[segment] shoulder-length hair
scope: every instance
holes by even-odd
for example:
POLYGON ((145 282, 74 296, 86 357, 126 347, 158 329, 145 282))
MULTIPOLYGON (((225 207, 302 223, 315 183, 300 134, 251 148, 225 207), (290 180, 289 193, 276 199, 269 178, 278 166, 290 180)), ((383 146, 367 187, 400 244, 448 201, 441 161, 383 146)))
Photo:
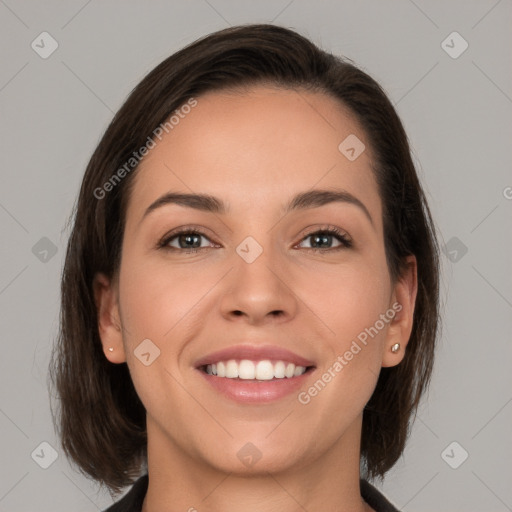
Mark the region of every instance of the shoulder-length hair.
POLYGON ((137 165, 126 167, 133 154, 155 137, 154 130, 192 98, 211 91, 249 87, 260 83, 327 94, 352 112, 361 125, 371 146, 372 166, 382 201, 386 258, 391 278, 395 281, 402 275, 407 255, 416 255, 418 287, 412 331, 404 358, 399 365, 382 369, 374 392, 363 412, 361 447, 361 466, 367 478, 383 477, 402 454, 419 401, 430 380, 438 325, 439 250, 431 215, 411 157, 407 136, 395 109, 378 83, 349 60, 324 51, 296 32, 279 26, 260 24, 232 27, 203 37, 170 56, 149 73, 135 88, 110 123, 88 163, 74 211, 74 222, 68 245, 62 276, 60 330, 50 364, 50 379, 60 398, 60 411, 52 414, 64 451, 83 473, 116 492, 133 483, 147 459, 146 411, 135 390, 126 364, 112 364, 103 356, 92 284, 97 271, 115 277, 119 265, 127 202, 137 165), (121 175, 123 179, 112 182, 112 177, 121 175), (108 194, 103 193, 108 182, 108 194))

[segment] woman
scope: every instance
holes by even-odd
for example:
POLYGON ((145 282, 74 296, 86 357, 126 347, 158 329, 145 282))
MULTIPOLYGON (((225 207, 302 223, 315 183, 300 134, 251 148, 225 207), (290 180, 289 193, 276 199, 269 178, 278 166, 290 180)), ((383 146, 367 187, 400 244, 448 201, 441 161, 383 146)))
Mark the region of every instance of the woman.
POLYGON ((80 191, 63 273, 61 331, 50 371, 62 402, 56 421, 65 454, 85 473, 116 493, 137 481, 128 494, 108 511, 278 510, 392 511, 397 509, 368 482, 383 477, 403 453, 412 417, 431 377, 438 320, 438 247, 430 213, 410 155, 407 137, 395 110, 377 82, 349 62, 325 52, 294 31, 272 25, 246 25, 215 32, 170 56, 143 79, 116 115, 89 162, 80 191))

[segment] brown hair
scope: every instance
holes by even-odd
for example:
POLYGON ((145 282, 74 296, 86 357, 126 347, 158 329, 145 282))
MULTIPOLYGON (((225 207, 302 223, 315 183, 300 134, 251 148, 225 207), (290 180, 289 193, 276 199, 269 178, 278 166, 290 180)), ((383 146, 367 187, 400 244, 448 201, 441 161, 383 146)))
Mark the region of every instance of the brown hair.
POLYGON ((364 410, 361 445, 362 469, 368 478, 383 477, 402 454, 419 401, 430 380, 438 323, 439 251, 431 215, 411 157, 407 136, 398 115, 381 87, 368 75, 348 60, 323 51, 303 36, 283 27, 262 24, 233 27, 216 32, 198 40, 164 60, 139 83, 112 120, 88 164, 74 211, 74 223, 68 244, 62 278, 60 331, 50 365, 50 379, 62 402, 57 416, 51 411, 65 452, 83 472, 116 492, 133 483, 147 459, 147 436, 145 426, 145 409, 135 390, 126 364, 111 364, 104 355, 100 339, 92 283, 97 271, 115 277, 119 267, 126 207, 136 166, 124 173, 125 177, 109 189, 108 196, 98 199, 98 192, 151 136, 154 130, 187 101, 208 91, 249 86, 264 83, 328 94, 350 110, 362 126, 370 143, 373 169, 382 199, 386 256, 391 277, 395 281, 403 272, 405 256, 415 254, 418 265, 418 288, 412 332, 404 358, 399 365, 381 370, 376 389, 364 410))

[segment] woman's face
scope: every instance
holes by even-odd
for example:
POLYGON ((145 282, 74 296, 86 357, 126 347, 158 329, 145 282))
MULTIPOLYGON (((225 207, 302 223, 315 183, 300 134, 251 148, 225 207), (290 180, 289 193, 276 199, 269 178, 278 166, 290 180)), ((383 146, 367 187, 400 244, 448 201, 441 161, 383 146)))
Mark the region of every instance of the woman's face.
POLYGON ((178 453, 228 472, 275 471, 298 467, 344 445, 358 452, 362 411, 373 392, 381 367, 399 364, 410 333, 415 292, 414 277, 392 284, 385 258, 381 201, 371 167, 369 142, 356 120, 334 100, 323 94, 258 86, 245 93, 214 92, 197 98, 197 104, 148 153, 137 170, 127 211, 118 283, 111 283, 100 275, 95 285, 101 301, 100 330, 106 358, 115 363, 127 362, 133 382, 147 412, 149 448, 168 455, 178 453), (209 202, 192 199, 175 202, 169 194, 207 195, 217 199, 209 202), (242 372, 243 379, 210 374, 203 364, 215 363, 218 374, 242 372), (396 355, 389 350, 396 341, 403 347, 396 355), (298 366, 307 366, 305 374, 289 377, 282 374, 303 372, 298 366), (214 354, 232 348, 233 353, 214 354), (338 234, 324 233, 333 228, 338 234))

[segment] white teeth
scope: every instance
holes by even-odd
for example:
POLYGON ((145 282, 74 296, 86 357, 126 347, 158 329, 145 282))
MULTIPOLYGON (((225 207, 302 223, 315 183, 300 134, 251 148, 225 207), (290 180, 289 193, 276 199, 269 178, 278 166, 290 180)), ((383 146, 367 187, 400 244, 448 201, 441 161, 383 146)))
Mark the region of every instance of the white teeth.
POLYGON ((303 373, 305 372, 301 371, 301 367, 295 367, 294 374, 294 376, 299 376, 303 373))
MULTIPOLYGON (((226 368, 224 363, 222 362, 218 362, 217 365, 217 376, 220 377, 225 377, 226 375, 226 368)), ((208 366, 210 366, 209 364, 208 366)))
POLYGON ((274 364, 274 376, 277 378, 284 378, 285 376, 285 366, 284 362, 280 361, 279 361, 274 364))
POLYGON ((250 360, 245 359, 238 362, 236 360, 220 361, 206 366, 206 371, 208 374, 231 379, 238 378, 244 380, 267 380, 289 378, 299 376, 305 373, 307 367, 301 366, 296 366, 292 363, 286 363, 282 361, 271 362, 270 360, 263 360, 255 362, 250 360))
POLYGON ((295 365, 291 363, 289 363, 286 367, 285 372, 285 376, 288 378, 290 378, 294 376, 295 365))
POLYGON ((238 366, 238 377, 241 379, 255 379, 255 365, 251 362, 253 361, 246 360, 242 360, 238 366))
POLYGON ((256 380, 272 380, 274 377, 274 370, 273 365, 269 360, 264 360, 258 362, 256 366, 256 380))
MULTIPOLYGON (((230 378, 238 378, 239 376, 238 364, 233 360, 231 360, 226 363, 226 373, 225 377, 230 378)), ((214 366, 215 365, 212 365, 212 371, 214 366)))

